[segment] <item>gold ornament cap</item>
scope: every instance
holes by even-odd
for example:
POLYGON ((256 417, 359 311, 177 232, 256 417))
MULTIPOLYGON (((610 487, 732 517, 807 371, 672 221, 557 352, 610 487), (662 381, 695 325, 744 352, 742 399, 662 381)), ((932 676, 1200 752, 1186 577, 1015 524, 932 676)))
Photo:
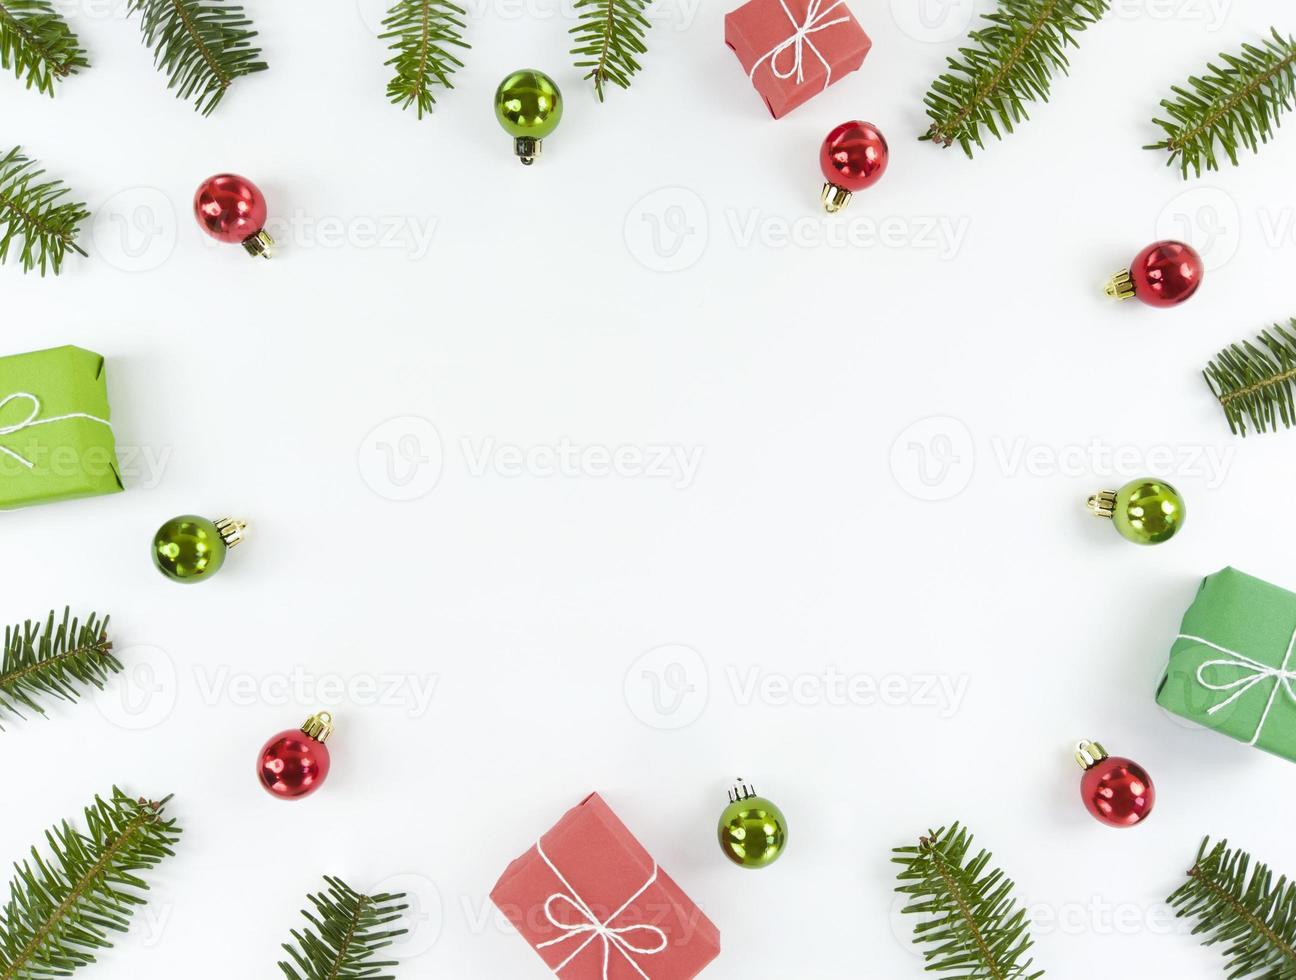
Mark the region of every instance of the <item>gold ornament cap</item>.
POLYGON ((1117 491, 1103 490, 1090 495, 1087 500, 1086 507, 1095 516, 1109 519, 1113 518, 1117 501, 1117 491))
POLYGON ((226 517, 215 522, 215 526, 228 549, 232 548, 245 540, 247 533, 247 524, 242 520, 226 517))
POLYGON ((1124 269, 1114 275, 1105 286, 1106 296, 1122 301, 1134 298, 1136 293, 1130 270, 1124 269))
POLYGON ((531 137, 515 137, 515 153, 522 164, 529 166, 533 164, 542 151, 542 139, 531 137))
POLYGON ((835 214, 845 208, 849 203, 852 197, 852 192, 831 182, 825 182, 821 192, 821 200, 826 211, 831 214, 835 214))
POLYGON ((262 257, 268 259, 272 257, 272 250, 275 246, 274 239, 263 229, 241 242, 244 248, 252 257, 262 257))
POLYGON ((313 739, 324 744, 333 733, 332 715, 328 711, 323 711, 315 714, 306 720, 301 727, 302 732, 313 739))
POLYGON ((1100 762, 1108 758, 1108 754, 1101 744, 1087 740, 1083 740, 1077 743, 1074 757, 1081 768, 1087 771, 1095 766, 1100 762))

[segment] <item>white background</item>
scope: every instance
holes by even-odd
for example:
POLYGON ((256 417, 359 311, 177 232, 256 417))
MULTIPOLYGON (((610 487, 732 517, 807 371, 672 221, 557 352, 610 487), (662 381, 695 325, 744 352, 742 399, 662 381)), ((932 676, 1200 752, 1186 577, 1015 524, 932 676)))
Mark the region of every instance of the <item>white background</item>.
POLYGON ((969 822, 1035 914, 1036 962, 1053 976, 1222 976, 1218 951, 1202 949, 1159 903, 1180 881, 1203 834, 1223 835, 1291 873, 1292 765, 1164 715, 1152 698, 1173 634, 1201 576, 1229 564, 1296 589, 1287 508, 1294 434, 1234 439, 1198 373, 1219 348, 1293 313, 1296 133, 1224 173, 1185 184, 1150 151, 1156 101, 1218 51, 1258 37, 1286 8, 1276 0, 1126 0, 1084 38, 1070 75, 1018 134, 971 161, 922 143, 924 91, 966 29, 967 3, 932 4, 925 28, 910 0, 853 0, 876 45, 862 71, 775 123, 722 43, 723 5, 659 7, 643 75, 600 107, 568 64, 570 13, 547 0, 473 0, 468 66, 424 121, 387 105, 376 4, 254 3, 269 72, 242 80, 210 119, 171 97, 121 10, 87 0, 71 14, 95 65, 48 100, 3 79, 0 133, 68 181, 97 214, 59 280, 0 267, 5 354, 72 342, 104 353, 128 493, 4 515, 4 617, 13 622, 58 607, 109 612, 126 671, 102 697, 5 727, 0 856, 12 860, 100 791, 169 794, 186 834, 130 934, 93 971, 98 978, 267 978, 319 875, 410 889, 419 909, 399 977, 541 977, 544 967, 491 913, 487 894, 506 863, 595 788, 722 929, 724 951, 705 976, 768 980, 920 976, 893 899, 889 849, 954 818, 969 822), (282 250, 269 264, 204 239, 188 212, 198 182, 225 169, 250 175, 266 191, 282 250), (1100 285, 1144 244, 1165 235, 1193 240, 1211 265, 1199 297, 1173 312, 1108 303, 1100 285), (254 534, 210 584, 181 589, 154 572, 146 551, 156 525, 184 512, 245 517, 254 534), (1082 809, 1072 745, 1091 737, 1149 767, 1160 794, 1153 819, 1131 832, 1104 829, 1082 809), (1083 510, 1085 494, 1147 471, 1170 478, 1188 498, 1188 528, 1166 547, 1137 549, 1083 510), (321 793, 296 805, 271 800, 253 778, 258 746, 322 706, 336 713, 332 774, 321 793), (519 167, 489 108, 498 79, 523 64, 550 70, 567 94, 566 116, 535 168, 519 167), (729 780, 749 777, 789 815, 792 842, 780 864, 756 874, 726 864, 713 837, 729 780), (838 218, 820 213, 817 146, 830 127, 858 116, 890 135, 891 170, 838 218), (630 465, 635 451, 701 460, 695 473, 630 465), (858 696, 840 701, 823 681, 831 670, 853 678, 858 696), (565 442, 586 452, 567 473, 546 465, 565 442), (925 697, 926 678, 943 679, 962 699, 925 697), (621 449, 621 473, 605 473, 603 453, 621 449), (861 689, 889 683, 889 704, 861 689))

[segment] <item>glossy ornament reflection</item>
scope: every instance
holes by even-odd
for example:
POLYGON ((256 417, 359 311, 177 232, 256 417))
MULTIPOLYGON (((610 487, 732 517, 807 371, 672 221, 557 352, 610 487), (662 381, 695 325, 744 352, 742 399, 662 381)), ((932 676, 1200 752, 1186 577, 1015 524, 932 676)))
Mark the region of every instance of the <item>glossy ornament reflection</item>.
POLYGON ((1200 286, 1205 272, 1201 256, 1190 246, 1181 242, 1166 240, 1150 245, 1139 252, 1126 270, 1116 274, 1106 286, 1107 296, 1120 300, 1135 298, 1147 305, 1160 308, 1175 306, 1191 298, 1200 286))
POLYGON ((331 713, 319 712, 307 720, 300 729, 287 730, 274 736, 265 743, 258 756, 257 771, 259 781, 271 795, 281 799, 298 799, 310 795, 320 787, 329 773, 331 760, 326 743, 333 730, 331 713))
POLYGON ((725 856, 740 867, 755 869, 767 867, 782 855, 787 841, 787 822, 780 809, 768 800, 755 795, 754 788, 740 782, 729 794, 730 802, 721 815, 718 826, 719 841, 725 856))
POLYGON ((1075 758, 1084 771, 1080 786, 1082 799, 1089 812, 1102 823, 1119 828, 1130 827, 1143 821, 1151 812, 1155 803, 1155 790, 1149 775, 1141 766, 1129 759, 1120 757, 1110 757, 1098 742, 1082 741, 1077 744, 1075 758))
POLYGON ((821 195, 822 204, 829 213, 835 213, 848 205, 853 193, 869 188, 884 176, 889 160, 889 149, 885 137, 870 123, 854 119, 838 125, 825 137, 820 150, 820 165, 825 181, 821 195))
POLYGON ((238 545, 245 538, 247 526, 244 522, 229 518, 214 521, 195 515, 183 515, 168 520, 155 533, 152 544, 152 557, 154 564, 162 574, 173 581, 185 584, 194 584, 210 578, 222 568, 229 549, 238 545))
POLYGON ((1127 483, 1117 491, 1103 490, 1091 495, 1086 504, 1093 515, 1111 519, 1119 533, 1128 540, 1141 545, 1159 544, 1169 540, 1182 528, 1186 518, 1186 508, 1182 497, 1174 487, 1163 481, 1152 478, 1140 478, 1127 483))
POLYGON ((210 236, 221 242, 241 244, 251 255, 269 258, 274 241, 264 229, 268 212, 266 201, 263 194, 253 182, 239 175, 226 173, 213 176, 204 181, 196 191, 193 204, 195 216, 201 228, 210 236))
POLYGON ((494 106, 497 119, 502 127, 515 140, 515 153, 524 165, 531 165, 542 150, 542 141, 555 131, 563 115, 563 97, 556 83, 547 75, 537 70, 527 69, 514 72, 501 81, 495 95, 494 106))

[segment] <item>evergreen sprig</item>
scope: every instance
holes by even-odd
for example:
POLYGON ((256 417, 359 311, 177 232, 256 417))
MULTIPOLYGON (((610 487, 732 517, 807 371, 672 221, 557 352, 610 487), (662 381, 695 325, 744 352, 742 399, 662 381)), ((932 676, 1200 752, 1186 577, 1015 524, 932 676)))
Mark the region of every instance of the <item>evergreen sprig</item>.
POLYGON ((22 153, 20 147, 14 147, 0 159, 0 263, 6 261, 10 250, 18 239, 22 240, 20 260, 25 273, 38 266, 43 277, 49 268, 56 276, 69 249, 83 256, 87 254, 77 243, 79 224, 90 215, 84 204, 67 201, 68 188, 59 180, 39 181, 45 172, 22 153))
POLYGON ((973 144, 984 150, 983 129, 1000 140, 1028 117, 1026 103, 1048 100, 1050 82, 1055 72, 1068 73, 1067 46, 1077 47, 1075 36, 1098 21, 1108 11, 1108 0, 1000 0, 998 10, 984 16, 985 25, 968 36, 974 45, 960 48, 958 56, 948 58, 947 71, 935 80, 925 100, 932 125, 920 139, 948 147, 957 142, 969 157, 973 157, 973 144))
POLYGON ((128 13, 142 13, 141 29, 146 45, 155 51, 155 65, 168 75, 168 88, 175 89, 178 99, 194 99, 195 108, 204 115, 211 114, 236 78, 268 69, 260 49, 251 43, 257 34, 241 6, 230 5, 218 0, 129 0, 128 13))
POLYGON ((112 654, 112 644, 107 635, 108 618, 100 619, 92 612, 83 623, 72 617, 66 608, 62 620, 57 625, 53 611, 43 625, 28 620, 23 626, 5 627, 4 649, 0 653, 0 718, 7 714, 23 718, 23 708, 44 715, 40 698, 51 697, 74 703, 80 696, 82 686, 89 685, 102 689, 110 675, 122 671, 122 665, 112 654))
POLYGON ((983 849, 969 860, 972 834, 956 822, 952 827, 929 832, 914 846, 895 848, 893 862, 900 864, 897 891, 910 897, 902 912, 924 917, 914 928, 914 942, 922 945, 927 971, 942 973, 955 980, 1032 980, 1043 975, 1042 971, 1031 972, 1032 960, 1021 961, 1032 945, 1026 914, 1012 895, 1013 884, 1001 870, 988 868, 991 855, 983 849))
POLYGON ((307 896, 316 911, 303 910, 303 914, 313 927, 302 932, 291 931, 298 946, 283 945, 295 964, 280 960, 279 967, 290 980, 395 980, 391 974, 380 974, 380 970, 396 965, 396 961, 376 961, 372 959, 375 952, 390 945, 394 938, 407 933, 406 929, 383 928, 399 918, 408 905, 398 904, 405 894, 400 893, 369 896, 358 893, 338 878, 325 876, 327 891, 307 896))
POLYGON ((1219 353, 1203 373, 1209 387, 1223 408, 1233 434, 1247 435, 1247 421, 1258 432, 1277 431, 1279 422, 1289 429, 1296 420, 1296 319, 1292 319, 1286 328, 1280 325, 1261 332, 1256 343, 1233 344, 1219 353))
POLYGON ((1186 882, 1166 899, 1178 916, 1197 919, 1192 934, 1204 936, 1203 945, 1225 944, 1226 969, 1230 978, 1270 978, 1274 980, 1296 979, 1296 883, 1281 875, 1275 882, 1272 870, 1240 850, 1229 850, 1226 839, 1211 846, 1209 838, 1203 839, 1186 882))
POLYGON ((574 66, 588 70, 584 78, 593 80, 598 100, 604 102, 606 85, 610 83, 628 90, 632 78, 641 68, 635 57, 646 52, 644 38, 650 24, 645 15, 647 0, 577 0, 574 7, 580 22, 568 32, 574 34, 576 45, 569 53, 579 56, 574 66))
POLYGON ((395 74, 388 85, 387 94, 391 102, 404 109, 415 104, 418 118, 432 111, 435 102, 434 87, 454 88, 450 77, 464 64, 449 50, 449 46, 470 47, 463 39, 465 10, 447 0, 398 0, 383 21, 386 31, 379 38, 391 41, 390 50, 395 54, 384 64, 395 67, 395 74))
POLYGON ((1205 170, 1220 170, 1219 146, 1233 165, 1237 166, 1239 146, 1257 152, 1261 143, 1267 143, 1281 123, 1281 114, 1292 109, 1296 83, 1296 39, 1282 37, 1274 28, 1262 45, 1246 44, 1238 54, 1220 53, 1221 65, 1208 63, 1205 75, 1190 77, 1185 86, 1173 86, 1173 97, 1159 103, 1170 118, 1152 120, 1167 134, 1165 139, 1144 148, 1169 151, 1168 166, 1178 164, 1185 179, 1191 167, 1197 177, 1205 170))
POLYGON ((70 975, 74 969, 95 962, 95 952, 111 947, 109 933, 126 931, 135 908, 146 904, 147 883, 139 876, 170 856, 181 832, 173 819, 163 819, 168 797, 156 802, 130 798, 115 786, 108 801, 98 797, 84 810, 86 831, 78 831, 66 820, 45 833, 50 853, 42 855, 33 846, 30 859, 17 863, 0 923, 0 980, 36 980, 70 975))
POLYGON ((81 46, 77 36, 48 0, 0 0, 0 69, 13 69, 19 79, 25 79, 27 88, 54 95, 55 83, 89 66, 85 50, 81 46))

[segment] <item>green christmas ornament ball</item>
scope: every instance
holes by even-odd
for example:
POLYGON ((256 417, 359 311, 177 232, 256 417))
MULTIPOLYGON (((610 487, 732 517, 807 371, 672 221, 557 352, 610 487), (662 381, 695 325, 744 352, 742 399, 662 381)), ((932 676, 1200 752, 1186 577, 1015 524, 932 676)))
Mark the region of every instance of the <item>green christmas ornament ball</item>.
POLYGON ((1087 506, 1094 515, 1111 519, 1119 533, 1128 540, 1141 545, 1159 544, 1169 540, 1182 528, 1186 517, 1186 508, 1182 497, 1174 487, 1164 481, 1153 478, 1139 478, 1126 484, 1116 491, 1101 491, 1090 496, 1087 506))
POLYGON ((788 833, 786 819, 778 807, 768 800, 756 795, 751 787, 741 784, 730 793, 730 801, 720 817, 718 828, 719 841, 724 854, 733 862, 743 868, 756 869, 767 867, 779 858, 785 849, 788 833))
POLYGON ((500 83, 495 95, 494 104, 496 116, 501 126, 515 141, 515 152, 523 164, 530 165, 541 150, 541 141, 555 131, 563 115, 563 98, 558 86, 548 75, 532 68, 513 72, 500 83))
POLYGON ((247 527, 243 522, 227 518, 215 522, 203 517, 192 515, 183 515, 166 521, 153 536, 152 555, 155 566, 169 579, 184 584, 192 584, 206 580, 218 572, 224 563, 228 550, 242 541, 247 527))

